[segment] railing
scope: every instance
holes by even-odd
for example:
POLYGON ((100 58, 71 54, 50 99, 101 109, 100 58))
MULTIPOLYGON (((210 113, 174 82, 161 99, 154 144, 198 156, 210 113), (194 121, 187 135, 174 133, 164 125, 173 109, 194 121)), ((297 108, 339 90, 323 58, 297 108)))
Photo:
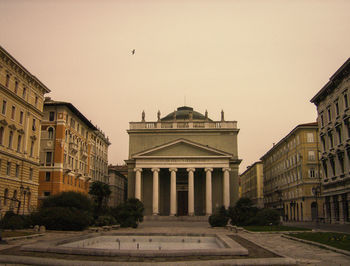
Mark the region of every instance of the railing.
POLYGON ((130 129, 164 129, 177 128, 204 129, 202 128, 215 129, 223 128, 232 129, 237 129, 237 122, 235 121, 217 121, 211 122, 213 121, 199 122, 190 122, 192 121, 180 122, 175 121, 173 122, 130 122, 130 129))

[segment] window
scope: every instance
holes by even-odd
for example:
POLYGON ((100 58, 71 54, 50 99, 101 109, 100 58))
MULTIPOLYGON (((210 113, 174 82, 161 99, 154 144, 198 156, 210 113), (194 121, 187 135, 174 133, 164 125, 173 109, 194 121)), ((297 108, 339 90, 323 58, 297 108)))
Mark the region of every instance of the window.
POLYGON ((308 151, 308 160, 313 161, 315 160, 315 151, 308 151))
POLYGON ((0 127, 0 145, 3 145, 3 141, 4 131, 4 127, 0 127))
POLYGON ((9 177, 11 173, 11 162, 7 162, 7 163, 6 173, 9 177))
POLYGON ((344 154, 342 153, 338 153, 338 158, 341 171, 342 175, 343 174, 345 169, 344 168, 344 154))
POLYGON ((35 105, 37 108, 38 100, 38 96, 35 96, 35 105))
POLYGON ((344 95, 344 105, 345 109, 349 107, 348 102, 348 96, 346 92, 344 95))
POLYGON ((333 176, 335 176, 335 165, 334 158, 330 158, 330 162, 333 176))
POLYGON ((53 139, 53 135, 54 131, 52 127, 51 126, 48 130, 48 137, 49 139, 53 139))
POLYGON ((331 110, 329 106, 327 109, 328 118, 328 122, 331 122, 332 119, 331 110))
POLYGON ((33 118, 32 130, 35 131, 36 129, 36 120, 37 119, 33 118))
POLYGON ((46 197, 50 196, 50 192, 46 191, 44 193, 45 198, 46 197))
POLYGON ((18 135, 17 148, 17 152, 20 152, 21 146, 22 136, 20 135, 18 135))
POLYGON ((335 102, 336 114, 338 117, 339 115, 339 106, 338 102, 339 101, 335 102))
POLYGON ((34 147, 34 141, 31 142, 30 152, 30 156, 33 157, 34 147))
POLYGON ((46 182, 50 182, 51 174, 50 172, 46 172, 45 180, 46 182))
POLYGON ((70 121, 70 126, 73 128, 75 128, 75 122, 73 118, 71 118, 70 121))
POLYGON ((327 135, 329 135, 330 147, 331 148, 333 148, 333 136, 331 132, 327 135))
POLYGON ((20 111, 20 119, 19 123, 22 124, 23 124, 23 115, 24 115, 23 111, 20 111))
POLYGON ((22 98, 25 99, 26 97, 26 89, 27 88, 23 87, 22 98))
POLYGON ((13 131, 10 131, 9 138, 8 148, 12 148, 13 135, 13 131))
POLYGON ((315 176, 315 169, 314 168, 310 168, 309 171, 309 176, 310 178, 314 178, 315 176))
POLYGON ((8 198, 9 191, 7 187, 4 191, 4 204, 6 207, 8 198))
POLYGON ((309 142, 314 142, 314 134, 312 133, 307 133, 307 142, 308 142, 311 143, 309 142))
POLYGON ((5 100, 3 100, 2 110, 2 114, 5 115, 6 115, 6 111, 7 101, 5 100))
POLYGON ((325 126, 324 125, 324 119, 323 114, 320 115, 321 123, 321 127, 325 126))
POLYGON ((30 168, 29 179, 32 180, 33 178, 33 168, 30 168))
POLYGON ((16 79, 15 84, 14 92, 17 94, 18 90, 18 82, 16 79))
POLYGON ((51 165, 52 161, 52 152, 46 152, 46 165, 51 165))
POLYGON ((342 142, 342 135, 341 128, 339 125, 336 129, 336 130, 338 137, 338 144, 341 144, 342 142))
POLYGON ((55 112, 50 112, 49 115, 49 121, 54 121, 55 112))
POLYGON ((12 106, 11 113, 11 119, 14 120, 15 118, 15 110, 16 110, 15 106, 12 106))
POLYGON ((15 175, 18 179, 19 176, 20 166, 17 164, 16 163, 15 175))
POLYGON ((5 85, 8 89, 9 86, 10 76, 8 73, 6 76, 6 80, 5 85))

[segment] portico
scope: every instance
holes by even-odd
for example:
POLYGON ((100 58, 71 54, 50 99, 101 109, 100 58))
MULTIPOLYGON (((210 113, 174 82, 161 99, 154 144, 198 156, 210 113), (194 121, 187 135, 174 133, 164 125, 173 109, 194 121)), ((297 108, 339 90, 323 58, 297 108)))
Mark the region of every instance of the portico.
MULTIPOLYGON (((146 122, 139 124, 128 131, 130 135, 130 143, 143 143, 144 147, 138 148, 138 152, 133 153, 126 162, 129 170, 128 193, 130 197, 136 197, 144 203, 145 209, 145 215, 181 216, 186 215, 190 216, 211 215, 215 209, 223 206, 227 208, 237 200, 238 194, 238 166, 240 162, 236 154, 236 139, 237 129, 229 127, 236 123, 222 121, 218 123, 204 118, 207 122, 207 129, 203 122, 203 127, 194 126, 195 123, 188 125, 184 128, 180 128, 181 123, 177 120, 173 128, 164 128, 170 124, 160 121, 156 128, 148 126, 146 122), (212 123, 214 127, 209 126, 212 123), (218 134, 221 130, 222 134, 218 134)), ((136 151, 135 146, 130 149, 136 151)), ((193 119, 193 114, 188 116, 193 119)))

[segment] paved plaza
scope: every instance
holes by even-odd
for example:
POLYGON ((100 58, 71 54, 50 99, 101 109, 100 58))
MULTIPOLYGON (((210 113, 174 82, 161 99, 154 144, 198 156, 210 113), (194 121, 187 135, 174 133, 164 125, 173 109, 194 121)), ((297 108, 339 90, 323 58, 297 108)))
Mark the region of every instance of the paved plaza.
POLYGON ((315 246, 284 238, 278 233, 253 233, 243 232, 235 233, 222 228, 210 228, 206 222, 175 222, 145 221, 136 229, 129 228, 121 229, 115 232, 122 233, 137 233, 144 234, 167 233, 186 234, 190 233, 195 234, 226 233, 230 235, 237 235, 285 258, 257 258, 239 259, 241 258, 225 259, 220 258, 208 260, 200 257, 196 259, 186 260, 186 258, 181 258, 177 261, 167 261, 166 257, 162 260, 150 261, 143 262, 142 259, 130 262, 124 261, 112 261, 95 259, 94 261, 83 256, 71 260, 69 256, 57 256, 54 254, 48 254, 42 258, 32 253, 23 256, 23 254, 15 255, 4 251, 10 248, 15 249, 26 244, 63 239, 88 233, 87 231, 81 232, 48 232, 43 236, 36 238, 10 241, 9 244, 0 246, 0 261, 1 265, 5 265, 9 263, 20 265, 114 265, 144 265, 245 265, 345 265, 350 265, 350 256, 348 256, 315 246))

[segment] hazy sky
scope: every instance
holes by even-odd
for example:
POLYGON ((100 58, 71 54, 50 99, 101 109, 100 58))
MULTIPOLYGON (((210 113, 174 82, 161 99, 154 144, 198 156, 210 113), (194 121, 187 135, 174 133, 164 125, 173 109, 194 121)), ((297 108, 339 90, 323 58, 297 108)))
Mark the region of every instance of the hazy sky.
POLYGON ((225 120, 238 120, 239 134, 239 156, 242 160, 240 172, 257 160, 298 124, 316 121, 316 107, 308 101, 319 91, 329 78, 349 58, 350 40, 350 1, 296 1, 276 1, 180 0, 100 1, 0 0, 0 44, 32 73, 51 89, 49 96, 56 100, 72 102, 86 117, 96 124, 110 137, 109 162, 121 164, 128 155, 128 135, 126 131, 129 121, 140 121, 142 109, 146 114, 146 121, 156 121, 158 109, 163 116, 184 105, 184 100, 197 111, 204 113, 206 109, 213 120, 219 120, 221 109, 225 111, 225 120), (136 49, 135 55, 131 55, 131 49, 136 49))

